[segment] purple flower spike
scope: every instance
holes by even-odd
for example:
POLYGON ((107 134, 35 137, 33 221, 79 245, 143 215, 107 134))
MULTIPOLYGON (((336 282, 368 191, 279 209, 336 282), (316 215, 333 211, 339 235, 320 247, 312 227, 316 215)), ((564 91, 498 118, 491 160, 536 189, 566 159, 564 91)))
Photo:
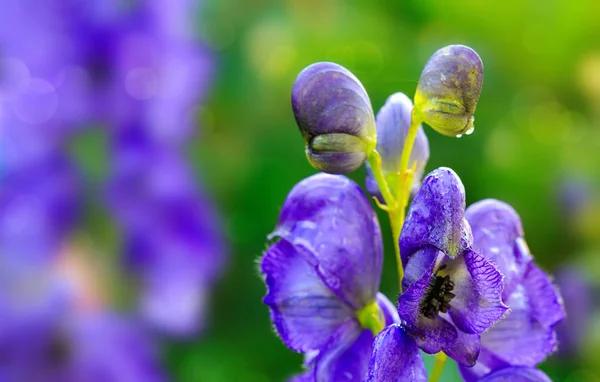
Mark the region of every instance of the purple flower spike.
POLYGON ((417 382, 426 382, 427 378, 425 366, 417 346, 413 339, 408 335, 400 325, 394 324, 384 329, 375 339, 373 347, 373 354, 370 362, 367 376, 364 382, 377 382, 381 381, 396 382, 406 381, 417 382))
POLYGON ((483 80, 483 64, 478 54, 471 48, 461 45, 450 45, 439 50, 429 59, 421 75, 415 96, 415 107, 424 122, 443 135, 452 136, 459 136, 463 134, 469 134, 473 131, 474 113, 481 92, 483 80))
POLYGON ((371 354, 374 334, 380 332, 385 326, 400 321, 392 305, 378 290, 381 273, 383 251, 379 226, 374 212, 358 185, 344 177, 325 174, 317 174, 302 181, 290 192, 282 209, 277 227, 270 238, 278 240, 269 247, 261 260, 260 268, 268 289, 263 302, 270 307, 271 318, 279 335, 288 347, 305 354, 307 371, 294 380, 323 381, 361 381, 366 373, 371 354))
POLYGON ((525 367, 509 367, 497 371, 490 374, 481 379, 477 380, 480 382, 552 382, 550 378, 543 372, 537 369, 525 367))
MULTIPOLYGON (((395 93, 388 98, 385 104, 378 113, 376 119, 377 137, 377 144, 376 148, 382 159, 382 169, 384 176, 388 177, 399 172, 399 166, 406 138, 411 122, 411 114, 413 107, 411 100, 404 93, 395 93)), ((420 125, 411 152, 409 163, 409 167, 416 163, 416 171, 414 175, 412 189, 416 194, 427 162, 429 158, 429 144, 423 129, 420 125)), ((373 177, 372 171, 367 162, 366 167, 367 172, 366 187, 370 194, 383 201, 379 188, 373 177)))
POLYGON ((510 365, 533 367, 544 360, 556 347, 556 337, 554 326, 564 319, 564 314, 561 297, 549 278, 540 268, 536 266, 524 240, 521 221, 515 210, 507 204, 496 200, 487 199, 474 204, 467 209, 466 217, 473 229, 474 247, 489 261, 495 264, 505 277, 502 301, 512 310, 506 317, 481 336, 482 349, 480 358, 474 368, 461 368, 461 372, 467 381, 474 381, 491 371, 510 365))
POLYGON ((465 202, 463 185, 457 175, 450 169, 440 167, 426 177, 412 204, 402 231, 400 241, 402 259, 405 266, 405 276, 403 280, 403 293, 399 296, 398 309, 400 318, 406 322, 407 331, 413 335, 419 347, 426 352, 431 354, 443 351, 460 364, 473 365, 478 358, 480 347, 480 335, 505 314, 508 308, 502 303, 502 275, 490 262, 472 248, 472 238, 470 228, 464 217, 465 202))
POLYGON ((335 63, 319 62, 306 67, 298 76, 292 89, 292 107, 296 121, 304 139, 307 157, 311 165, 317 170, 335 174, 351 173, 360 167, 374 148, 376 143, 376 132, 373 112, 368 95, 360 82, 350 71, 335 63))

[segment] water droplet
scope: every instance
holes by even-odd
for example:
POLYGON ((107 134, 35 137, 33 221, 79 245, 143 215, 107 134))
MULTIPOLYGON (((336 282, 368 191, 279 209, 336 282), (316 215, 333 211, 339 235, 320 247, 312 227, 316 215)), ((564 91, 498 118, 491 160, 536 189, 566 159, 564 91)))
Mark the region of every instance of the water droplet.
POLYGON ((457 133, 456 138, 460 138, 464 135, 462 134, 458 134, 457 133))
POLYGON ((474 132, 475 128, 473 125, 465 132, 465 135, 470 135, 474 132))

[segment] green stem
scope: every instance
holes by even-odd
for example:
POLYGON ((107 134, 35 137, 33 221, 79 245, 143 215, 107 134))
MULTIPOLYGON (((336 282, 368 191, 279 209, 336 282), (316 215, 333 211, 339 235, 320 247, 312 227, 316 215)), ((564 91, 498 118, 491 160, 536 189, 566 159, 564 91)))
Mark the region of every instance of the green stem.
POLYGON ((429 382, 437 382, 440 378, 442 374, 445 363, 447 359, 447 355, 442 352, 440 352, 435 355, 435 361, 433 370, 430 377, 429 382))
POLYGON ((404 275, 399 245, 399 241, 405 217, 405 214, 413 178, 413 171, 408 169, 408 164, 413 145, 416 137, 420 120, 413 109, 411 125, 407 134, 400 162, 400 166, 397 178, 398 183, 396 190, 397 195, 393 195, 381 167, 381 158, 375 149, 368 159, 374 177, 378 185, 386 205, 382 206, 376 199, 378 206, 382 209, 388 212, 394 244, 400 293, 402 290, 402 282, 404 275))

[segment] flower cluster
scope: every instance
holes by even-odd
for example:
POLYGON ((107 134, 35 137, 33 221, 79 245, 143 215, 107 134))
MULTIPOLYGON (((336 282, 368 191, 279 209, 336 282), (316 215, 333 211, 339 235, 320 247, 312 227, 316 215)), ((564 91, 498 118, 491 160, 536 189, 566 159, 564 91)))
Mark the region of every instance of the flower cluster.
POLYGON ((292 379, 296 381, 427 381, 427 375, 420 351, 456 361, 465 381, 550 381, 546 375, 535 368, 557 347, 554 327, 565 318, 561 298, 549 277, 534 262, 526 244, 519 216, 506 202, 485 199, 466 208, 465 189, 458 175, 450 168, 437 168, 420 181, 429 155, 429 145, 421 121, 444 135, 459 136, 473 132, 473 116, 482 86, 483 66, 479 57, 471 48, 455 45, 438 50, 427 63, 417 87, 414 104, 402 93, 393 94, 374 118, 367 92, 351 72, 334 63, 314 63, 299 74, 292 92, 292 107, 305 143, 308 160, 318 170, 334 174, 347 174, 367 162, 367 190, 375 197, 378 205, 389 213, 392 225, 400 223, 401 231, 396 235, 401 285, 396 308, 378 291, 382 267, 382 237, 374 210, 359 186, 342 175, 316 174, 298 183, 287 196, 260 267, 268 290, 263 302, 268 306, 275 329, 287 347, 305 355, 304 372, 292 379), (403 207, 410 192, 414 195, 405 218, 403 207))
POLYGON ((222 267, 224 249, 215 211, 209 201, 200 193, 183 155, 186 141, 193 135, 195 105, 202 101, 210 81, 213 57, 194 37, 194 13, 198 1, 188 0, 138 2, 108 1, 4 1, 0 15, 0 260, 0 310, 3 314, 0 335, 0 379, 11 381, 94 381, 102 379, 125 381, 163 381, 151 340, 151 333, 158 331, 182 337, 200 331, 208 291, 222 267), (66 251, 83 224, 86 191, 93 191, 65 147, 84 130, 98 126, 108 139, 109 174, 95 201, 106 204, 118 226, 126 270, 138 281, 139 312, 116 313, 110 297, 123 301, 123 296, 96 296, 89 291, 88 280, 100 277, 94 265, 76 266, 73 273, 71 253, 80 258, 83 251, 66 251))

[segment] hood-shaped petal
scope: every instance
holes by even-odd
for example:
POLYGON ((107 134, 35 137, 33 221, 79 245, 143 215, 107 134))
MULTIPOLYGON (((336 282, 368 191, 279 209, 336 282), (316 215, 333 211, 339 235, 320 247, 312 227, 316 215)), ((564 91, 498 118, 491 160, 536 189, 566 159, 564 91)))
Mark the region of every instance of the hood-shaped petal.
POLYGON ((375 146, 376 134, 374 116, 368 95, 359 80, 349 71, 340 65, 329 62, 318 62, 307 67, 299 73, 292 90, 292 107, 296 121, 304 139, 307 158, 313 167, 320 171, 341 174, 352 172, 361 166, 375 146))
POLYGON ((550 378, 544 373, 538 369, 525 367, 506 367, 508 368, 501 369, 490 374, 479 380, 479 382, 552 382, 550 378))
POLYGON ((344 301, 357 310, 374 300, 379 288, 383 257, 382 240, 379 224, 371 205, 357 184, 345 177, 325 174, 321 173, 310 177, 297 184, 289 194, 282 209, 276 229, 271 236, 285 238, 296 246, 303 248, 312 256, 308 263, 313 265, 326 285, 344 301))
MULTIPOLYGON (((381 157, 382 163, 382 169, 384 176, 398 173, 402 154, 409 128, 411 124, 411 114, 413 106, 411 101, 404 93, 395 93, 389 97, 376 116, 377 140, 376 148, 381 157)), ((409 157, 409 168, 416 164, 416 171, 414 175, 412 188, 415 193, 419 186, 430 153, 428 140, 422 127, 420 125, 409 157)), ((367 174, 366 184, 368 192, 382 201, 381 193, 373 177, 372 170, 367 162, 366 166, 367 174)))
POLYGON ((405 266, 409 258, 416 250, 429 246, 434 247, 445 253, 449 258, 454 258, 472 243, 472 239, 470 229, 464 218, 465 206, 465 191, 461 180, 453 170, 443 167, 435 170, 426 176, 420 189, 413 201, 408 212, 402 231, 400 239, 400 246, 402 257, 402 261, 405 266))
POLYGON ((311 255, 303 253, 304 250, 296 248, 285 239, 281 239, 269 248, 261 260, 260 269, 265 276, 268 292, 264 299, 264 303, 269 306, 271 313, 271 319, 284 343, 293 350, 305 352, 324 347, 331 336, 346 322, 352 322, 358 329, 358 325, 354 318, 354 312, 343 301, 338 298, 328 286, 323 283, 314 266, 310 265, 305 259, 311 255))
POLYGON ((427 378, 426 371, 423 359, 415 342, 404 330, 400 325, 395 324, 387 327, 374 339, 373 350, 365 382, 378 382, 382 381, 393 382, 411 381, 412 382, 426 382, 427 378))
POLYGON ((523 238, 524 234, 520 218, 516 211, 507 203, 493 199, 486 199, 473 204, 465 211, 465 216, 471 227, 473 235, 473 245, 476 250, 497 266, 500 272, 504 275, 506 286, 506 293, 510 293, 516 281, 521 279, 525 266, 531 259, 529 255, 521 256, 521 251, 516 250, 519 240, 523 238))

